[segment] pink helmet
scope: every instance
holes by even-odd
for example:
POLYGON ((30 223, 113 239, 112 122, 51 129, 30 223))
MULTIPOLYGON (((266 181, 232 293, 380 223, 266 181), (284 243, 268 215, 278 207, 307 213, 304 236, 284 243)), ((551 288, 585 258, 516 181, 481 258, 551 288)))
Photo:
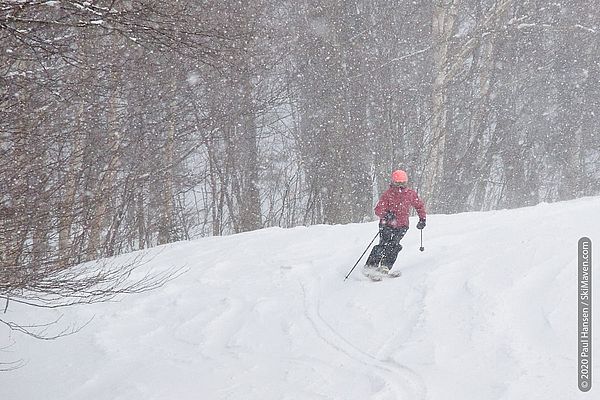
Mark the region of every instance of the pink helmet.
POLYGON ((392 173, 392 182, 397 183, 405 183, 408 181, 408 177, 406 172, 402 170, 397 170, 392 173))

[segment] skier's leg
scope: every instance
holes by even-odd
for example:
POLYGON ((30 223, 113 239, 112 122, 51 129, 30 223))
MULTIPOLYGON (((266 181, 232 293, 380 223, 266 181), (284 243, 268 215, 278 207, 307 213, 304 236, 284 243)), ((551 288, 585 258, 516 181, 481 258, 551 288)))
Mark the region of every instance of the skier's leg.
POLYGON ((391 269, 396 260, 398 254, 402 248, 400 241, 408 230, 406 227, 402 227, 394 230, 390 240, 385 247, 383 256, 381 261, 382 267, 386 268, 387 270, 391 269))
POLYGON ((365 265, 365 268, 373 268, 377 266, 381 260, 383 256, 383 252, 384 248, 381 244, 378 244, 373 247, 365 265))
POLYGON ((391 241, 393 237, 393 233, 389 227, 384 225, 380 227, 380 240, 378 245, 374 246, 369 256, 365 265, 366 268, 374 268, 378 266, 384 256, 387 244, 391 241))

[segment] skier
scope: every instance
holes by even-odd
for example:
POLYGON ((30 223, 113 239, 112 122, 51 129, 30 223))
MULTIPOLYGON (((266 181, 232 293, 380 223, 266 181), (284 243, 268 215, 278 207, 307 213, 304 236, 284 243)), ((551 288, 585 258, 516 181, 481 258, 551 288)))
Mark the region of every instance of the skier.
POLYGON ((409 228, 409 214, 411 206, 415 208, 419 217, 417 229, 423 229, 426 224, 426 213, 424 204, 415 191, 407 187, 408 179, 407 173, 402 170, 397 170, 392 173, 392 180, 389 188, 382 195, 375 208, 375 213, 380 219, 379 227, 380 231, 380 243, 373 248, 365 265, 365 275, 372 277, 388 274, 394 263, 402 247, 399 243, 409 228))

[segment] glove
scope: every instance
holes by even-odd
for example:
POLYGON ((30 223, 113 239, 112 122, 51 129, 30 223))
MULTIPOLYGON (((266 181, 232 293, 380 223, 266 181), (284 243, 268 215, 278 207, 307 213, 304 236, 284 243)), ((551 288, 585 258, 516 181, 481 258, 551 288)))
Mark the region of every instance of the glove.
POLYGON ((389 211, 388 210, 384 216, 384 220, 387 222, 390 222, 395 220, 396 218, 395 214, 393 212, 389 211))
POLYGON ((426 220, 424 219, 420 219, 416 227, 418 228, 416 229, 423 229, 426 225, 426 220))

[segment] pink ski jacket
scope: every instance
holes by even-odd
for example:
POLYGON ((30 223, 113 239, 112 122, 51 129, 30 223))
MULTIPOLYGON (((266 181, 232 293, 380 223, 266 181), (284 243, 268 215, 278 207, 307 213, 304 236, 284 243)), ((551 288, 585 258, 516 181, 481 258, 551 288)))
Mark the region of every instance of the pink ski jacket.
POLYGON ((375 214, 381 219, 381 223, 395 228, 400 227, 409 227, 409 215, 411 206, 415 208, 420 219, 426 219, 425 205, 414 190, 408 188, 396 187, 392 186, 384 192, 378 202, 375 208, 375 214), (388 211, 393 212, 397 219, 387 222, 383 219, 388 211))

